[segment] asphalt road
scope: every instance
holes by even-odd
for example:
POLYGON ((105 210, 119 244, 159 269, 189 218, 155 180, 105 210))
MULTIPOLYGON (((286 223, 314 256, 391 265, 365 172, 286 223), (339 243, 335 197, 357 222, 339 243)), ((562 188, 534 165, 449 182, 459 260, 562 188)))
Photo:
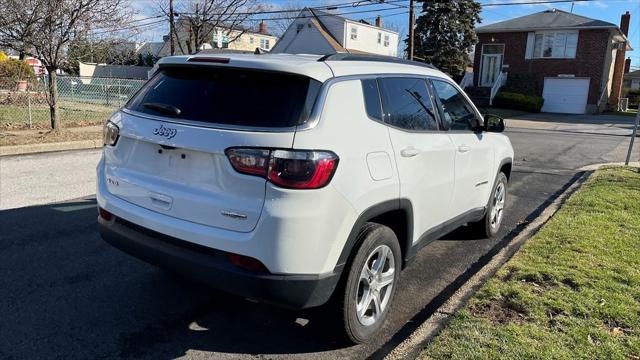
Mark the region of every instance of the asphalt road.
POLYGON ((381 357, 387 354, 424 320, 462 283, 476 271, 547 203, 576 177, 578 168, 588 164, 623 160, 628 137, 527 129, 509 129, 508 134, 516 151, 516 162, 510 185, 506 216, 502 233, 494 240, 473 239, 461 229, 423 249, 414 263, 404 271, 389 322, 377 340, 367 345, 349 346, 342 343, 329 323, 324 309, 300 312, 288 311, 235 298, 173 276, 115 250, 102 241, 97 234, 95 202, 91 197, 62 203, 3 210, 0 214, 0 358, 102 358, 127 357, 160 359, 182 357, 195 358, 246 358, 250 357, 287 358, 352 358, 381 357))
POLYGON ((101 150, 85 150, 79 151, 58 152, 34 155, 0 157, 0 210, 57 202, 89 195, 95 194, 95 168, 100 158, 101 150))

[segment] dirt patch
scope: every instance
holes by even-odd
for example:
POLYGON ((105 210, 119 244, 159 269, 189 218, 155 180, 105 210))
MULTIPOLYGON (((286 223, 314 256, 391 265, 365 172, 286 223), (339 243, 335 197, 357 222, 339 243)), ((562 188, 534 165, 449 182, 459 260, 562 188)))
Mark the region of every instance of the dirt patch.
MULTIPOLYGON (((51 126, 49 122, 33 122, 31 129, 30 129, 28 124, 24 122, 8 122, 4 123, 0 123, 0 131, 30 130, 51 130, 51 126)), ((62 128, 72 128, 92 126, 102 125, 104 121, 103 119, 98 119, 94 120, 67 120, 61 121, 60 126, 62 128)))
POLYGON ((488 302, 489 303, 475 304, 471 306, 470 311, 473 316, 486 319, 495 324, 517 323, 518 324, 523 323, 526 319, 526 315, 508 306, 508 304, 503 300, 497 300, 493 299, 488 302))
POLYGON ((574 280, 570 278, 565 278, 560 282, 565 285, 571 289, 575 291, 579 291, 580 289, 580 285, 574 280))
POLYGON ((48 143, 75 141, 88 140, 100 140, 102 137, 102 132, 99 128, 91 127, 92 128, 80 129, 62 129, 57 131, 43 130, 0 132, 0 146, 22 145, 48 143))

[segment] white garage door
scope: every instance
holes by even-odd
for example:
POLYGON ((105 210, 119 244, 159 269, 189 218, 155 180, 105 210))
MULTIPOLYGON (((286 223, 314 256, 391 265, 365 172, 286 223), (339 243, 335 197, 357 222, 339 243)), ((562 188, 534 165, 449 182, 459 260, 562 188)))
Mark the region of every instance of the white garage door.
POLYGON ((585 113, 589 88, 589 78, 545 78, 543 92, 544 103, 542 108, 542 112, 581 114, 585 113))

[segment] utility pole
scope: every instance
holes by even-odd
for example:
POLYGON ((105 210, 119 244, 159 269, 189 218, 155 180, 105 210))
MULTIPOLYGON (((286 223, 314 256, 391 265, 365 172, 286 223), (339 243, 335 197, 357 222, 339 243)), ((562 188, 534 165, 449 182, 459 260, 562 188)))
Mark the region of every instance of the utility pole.
POLYGON ((407 55, 409 60, 413 60, 414 48, 414 21, 415 23, 414 14, 414 0, 410 0, 409 9, 409 38, 407 50, 407 55))
POLYGON ((169 6, 170 36, 170 54, 172 57, 175 53, 174 34, 175 29, 174 28, 174 15, 173 0, 169 0, 169 6))

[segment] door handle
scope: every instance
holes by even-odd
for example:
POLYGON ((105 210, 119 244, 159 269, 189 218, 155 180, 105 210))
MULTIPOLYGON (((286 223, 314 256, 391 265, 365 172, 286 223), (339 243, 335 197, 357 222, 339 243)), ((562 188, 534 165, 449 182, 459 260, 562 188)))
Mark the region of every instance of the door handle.
POLYGON ((149 195, 152 204, 157 207, 164 210, 168 210, 171 208, 173 199, 171 197, 164 195, 152 192, 150 192, 149 195))
POLYGON ((469 152, 471 150, 470 146, 466 145, 463 144, 463 145, 458 146, 458 152, 463 153, 469 152))
POLYGON ((412 157, 417 155, 421 152, 419 150, 414 148, 415 147, 410 147, 403 149, 400 153, 402 157, 412 157))

